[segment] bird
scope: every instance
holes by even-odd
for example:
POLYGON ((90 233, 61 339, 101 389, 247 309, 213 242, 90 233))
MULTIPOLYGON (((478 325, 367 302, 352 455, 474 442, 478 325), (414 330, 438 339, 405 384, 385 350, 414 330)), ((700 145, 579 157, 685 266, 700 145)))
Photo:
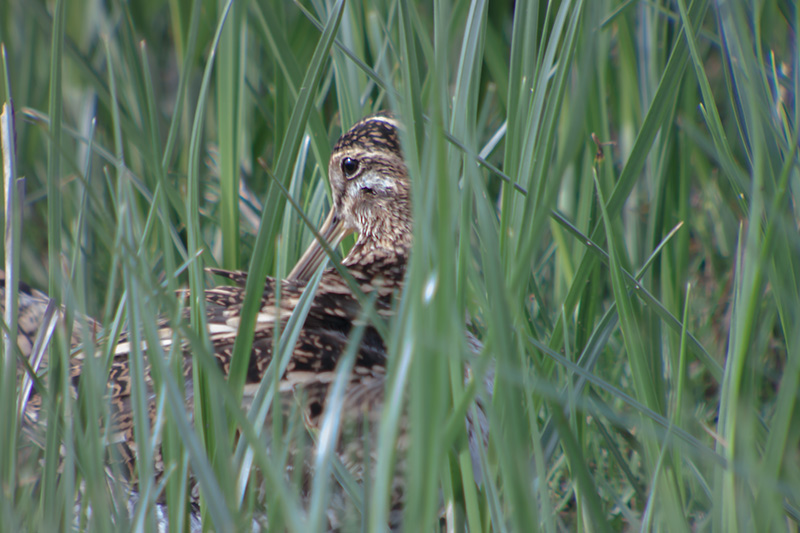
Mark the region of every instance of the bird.
MULTIPOLYGON (((23 282, 19 283, 17 305, 18 315, 17 348, 24 357, 29 357, 34 350, 37 337, 43 329, 48 315, 48 307, 52 307, 50 298, 44 293, 23 282)), ((0 315, 4 315, 6 284, 6 272, 0 269, 0 315)), ((72 345, 76 346, 80 343, 83 332, 81 321, 76 321, 72 331, 70 340, 72 345)), ((83 323, 89 328, 90 332, 95 333, 101 329, 97 321, 89 317, 84 317, 83 323)), ((55 314, 58 310, 53 308, 51 312, 55 314)))
MULTIPOLYGON (((318 234, 334 250, 347 235, 358 234, 355 243, 340 263, 352 280, 348 281, 335 267, 324 269, 288 364, 280 378, 280 390, 285 398, 301 399, 302 418, 308 428, 318 428, 326 411, 325 400, 350 336, 362 317, 364 297, 372 300, 376 316, 390 319, 394 312, 393 303, 403 288, 413 236, 411 184, 400 141, 400 122, 390 113, 377 113, 358 122, 342 135, 333 148, 328 170, 333 205, 318 234)), ((325 245, 315 239, 285 280, 265 279, 244 388, 244 404, 252 400, 272 359, 276 322, 283 328, 312 277, 326 257, 325 245)), ((386 344, 377 327, 366 324, 345 394, 342 418, 349 428, 377 427, 382 406, 388 360, 386 344)), ((247 272, 210 268, 206 271, 229 282, 204 291, 208 332, 214 356, 224 376, 228 374, 243 307, 247 272)), ((109 371, 110 420, 110 440, 117 444, 116 456, 134 487, 136 482, 136 451, 134 443, 131 400, 130 341, 124 334, 115 348, 109 371)), ((342 437, 337 452, 343 463, 359 480, 370 467, 364 464, 362 440, 355 438, 346 443, 342 437)), ((35 390, 26 404, 25 423, 32 427, 41 422, 42 399, 35 390)), ((193 359, 187 349, 182 362, 187 391, 191 390, 193 359)), ((399 509, 403 501, 403 482, 400 478, 392 485, 392 509, 399 509)), ((80 380, 83 357, 73 359, 69 372, 76 392, 80 380)), ((152 411, 156 399, 149 368, 144 369, 152 411)), ((170 324, 162 323, 162 336, 165 349, 171 345, 170 324)), ((469 430, 486 438, 485 419, 478 430, 469 430)), ((29 343, 31 327, 27 325, 24 341, 29 343)), ((164 471, 158 456, 155 473, 164 471)), ((191 400, 187 392, 187 411, 191 413, 191 400)), ((38 300, 46 300, 46 295, 36 294, 38 300)))

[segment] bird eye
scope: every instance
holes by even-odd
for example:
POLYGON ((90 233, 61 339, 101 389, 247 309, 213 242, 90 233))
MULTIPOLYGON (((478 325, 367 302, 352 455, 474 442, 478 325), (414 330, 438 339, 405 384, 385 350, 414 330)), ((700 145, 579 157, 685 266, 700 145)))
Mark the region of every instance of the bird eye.
POLYGON ((347 157, 342 160, 341 166, 342 170, 346 177, 350 178, 358 171, 359 165, 359 161, 349 157, 347 157))

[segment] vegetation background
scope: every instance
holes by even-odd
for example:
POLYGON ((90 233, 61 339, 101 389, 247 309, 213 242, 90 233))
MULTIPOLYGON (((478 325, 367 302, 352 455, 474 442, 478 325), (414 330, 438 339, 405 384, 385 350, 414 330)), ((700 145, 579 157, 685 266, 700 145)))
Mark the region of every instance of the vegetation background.
MULTIPOLYGON (((282 184, 314 226, 330 204, 325 174, 332 144, 342 131, 376 109, 393 109, 407 126, 402 139, 414 186, 415 244, 406 290, 390 327, 389 389, 403 393, 412 430, 404 524, 411 530, 436 530, 441 508, 453 529, 508 531, 598 531, 607 530, 796 531, 800 517, 800 412, 800 240, 798 142, 800 69, 797 38, 800 14, 795 2, 561 0, 552 2, 522 1, 197 1, 6 0, 0 4, 1 100, 16 107, 16 173, 25 187, 5 189, 6 278, 45 290, 68 308, 67 328, 93 315, 113 333, 124 326, 150 339, 158 316, 177 316, 177 287, 203 288, 202 265, 247 269, 255 280, 287 273, 313 235, 278 185, 282 184), (474 466, 464 445, 464 415, 483 388, 462 382, 467 359, 477 379, 494 369, 494 397, 486 402, 491 428, 488 447, 474 466), (474 359, 465 342, 465 326, 485 344, 474 359)), ((78 400, 66 394, 69 345, 62 332, 50 343, 47 437, 32 451, 16 417, 21 388, 14 355, 6 348, 0 378, 0 522, 12 530, 153 529, 155 496, 164 488, 151 477, 155 441, 142 403, 135 406, 141 497, 129 516, 117 485, 105 483, 102 433, 92 421, 107 414, 104 396, 108 343, 99 342, 100 357, 87 360, 78 400), (74 505, 78 491, 92 507, 74 505)), ((284 479, 279 446, 268 455, 258 439, 261 428, 235 407, 244 375, 241 363, 224 382, 210 360, 200 314, 177 333, 193 341, 197 430, 188 422, 175 372, 177 354, 133 354, 134 389, 147 356, 159 375, 157 427, 170 468, 165 487, 173 531, 185 527, 188 466, 201 484, 203 525, 223 532, 246 527, 266 511, 273 528, 303 531, 324 525, 328 477, 315 480, 310 508, 300 508, 297 485, 284 479), (231 437, 237 427, 245 437, 235 447, 231 437)), ((354 525, 374 530, 385 524, 399 402, 384 411, 373 480, 365 490, 350 487, 359 508, 354 525)), ((247 334, 237 348, 247 358, 247 334)))

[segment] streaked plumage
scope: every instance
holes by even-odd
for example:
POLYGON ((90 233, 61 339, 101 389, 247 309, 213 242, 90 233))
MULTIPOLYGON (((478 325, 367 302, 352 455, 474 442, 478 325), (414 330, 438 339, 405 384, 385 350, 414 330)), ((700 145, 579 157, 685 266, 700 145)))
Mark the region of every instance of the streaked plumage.
MULTIPOLYGON (((341 137, 334 148, 329 167, 329 177, 333 194, 333 208, 320 233, 335 247, 349 233, 358 232, 357 242, 342 262, 364 295, 374 295, 377 315, 388 317, 392 314, 392 300, 403 285, 412 234, 410 184, 401 151, 396 120, 389 115, 376 115, 359 122, 341 137)), ((324 400, 351 331, 361 312, 361 305, 348 284, 334 268, 323 272, 320 284, 280 385, 284 393, 300 393, 304 399, 304 419, 309 426, 317 426, 325 409, 324 400)), ((287 279, 278 281, 271 278, 266 279, 247 375, 245 400, 259 385, 272 358, 274 326, 277 320, 284 326, 312 275, 325 257, 322 246, 314 242, 287 279), (280 284, 280 305, 275 305, 276 284, 280 284)), ((345 404, 344 421, 358 428, 366 415, 370 426, 375 426, 383 399, 386 350, 382 339, 374 327, 368 327, 360 345, 345 404)), ((210 339, 220 368, 227 375, 238 328, 247 273, 210 269, 212 273, 231 281, 234 285, 225 285, 206 290, 205 297, 210 339)), ((117 346, 109 375, 109 393, 111 397, 111 440, 118 442, 118 456, 125 462, 131 479, 135 476, 135 454, 132 411, 130 404, 131 388, 127 341, 123 339, 117 346)), ((338 450, 343 462, 359 478, 364 469, 360 440, 338 450)), ((38 423, 40 399, 33 393, 26 414, 28 425, 38 423)), ((183 365, 188 392, 191 388, 192 357, 186 352, 183 365)), ((83 361, 76 358, 70 370, 76 391, 83 361)), ((153 395, 149 369, 145 369, 145 379, 153 395)), ((397 489, 395 505, 402 499, 402 484, 397 489)))

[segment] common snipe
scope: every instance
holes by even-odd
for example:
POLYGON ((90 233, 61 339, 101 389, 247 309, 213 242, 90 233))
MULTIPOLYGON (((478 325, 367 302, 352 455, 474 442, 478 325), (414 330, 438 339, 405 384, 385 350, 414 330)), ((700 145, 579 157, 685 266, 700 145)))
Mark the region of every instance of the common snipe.
MULTIPOLYGON (((397 122, 391 115, 379 114, 359 122, 343 135, 335 145, 328 168, 334 206, 320 232, 333 248, 349 233, 358 232, 357 241, 342 262, 363 293, 374 298, 377 314, 391 316, 393 298, 402 287, 412 236, 410 184, 400 145, 397 122)), ((324 401, 351 332, 361 313, 360 301, 337 270, 330 268, 323 272, 320 283, 280 384, 282 392, 302 397, 303 418, 308 426, 317 427, 325 411, 324 401)), ((245 386, 245 399, 251 398, 258 387, 272 358, 273 338, 276 322, 283 327, 294 309, 310 278, 325 257, 323 247, 314 242, 286 280, 266 279, 245 386), (276 304, 276 287, 280 286, 280 303, 276 304)), ((383 400, 386 352, 383 340, 375 328, 368 326, 361 341, 344 403, 343 420, 352 427, 377 426, 383 400)), ((247 273, 210 269, 212 273, 230 280, 235 284, 208 289, 205 295, 210 338, 218 364, 227 376, 243 301, 247 273)), ((117 346, 109 377, 112 430, 128 474, 135 476, 135 452, 130 397, 129 346, 124 338, 117 346)), ((340 457, 357 478, 364 472, 362 440, 356 438, 338 448, 340 457)), ((34 393, 30 399, 26 415, 27 423, 34 426, 39 419, 40 398, 34 393)), ((191 390, 192 357, 184 352, 184 368, 187 390, 191 390)), ((402 479, 393 486, 393 507, 402 503, 402 479)), ((71 374, 76 391, 82 363, 77 359, 72 365, 71 374)), ((149 368, 144 371, 150 396, 154 396, 149 368)), ((27 327, 22 333, 30 333, 33 320, 27 327)), ((159 463, 156 468, 159 473, 165 467, 159 463)))

